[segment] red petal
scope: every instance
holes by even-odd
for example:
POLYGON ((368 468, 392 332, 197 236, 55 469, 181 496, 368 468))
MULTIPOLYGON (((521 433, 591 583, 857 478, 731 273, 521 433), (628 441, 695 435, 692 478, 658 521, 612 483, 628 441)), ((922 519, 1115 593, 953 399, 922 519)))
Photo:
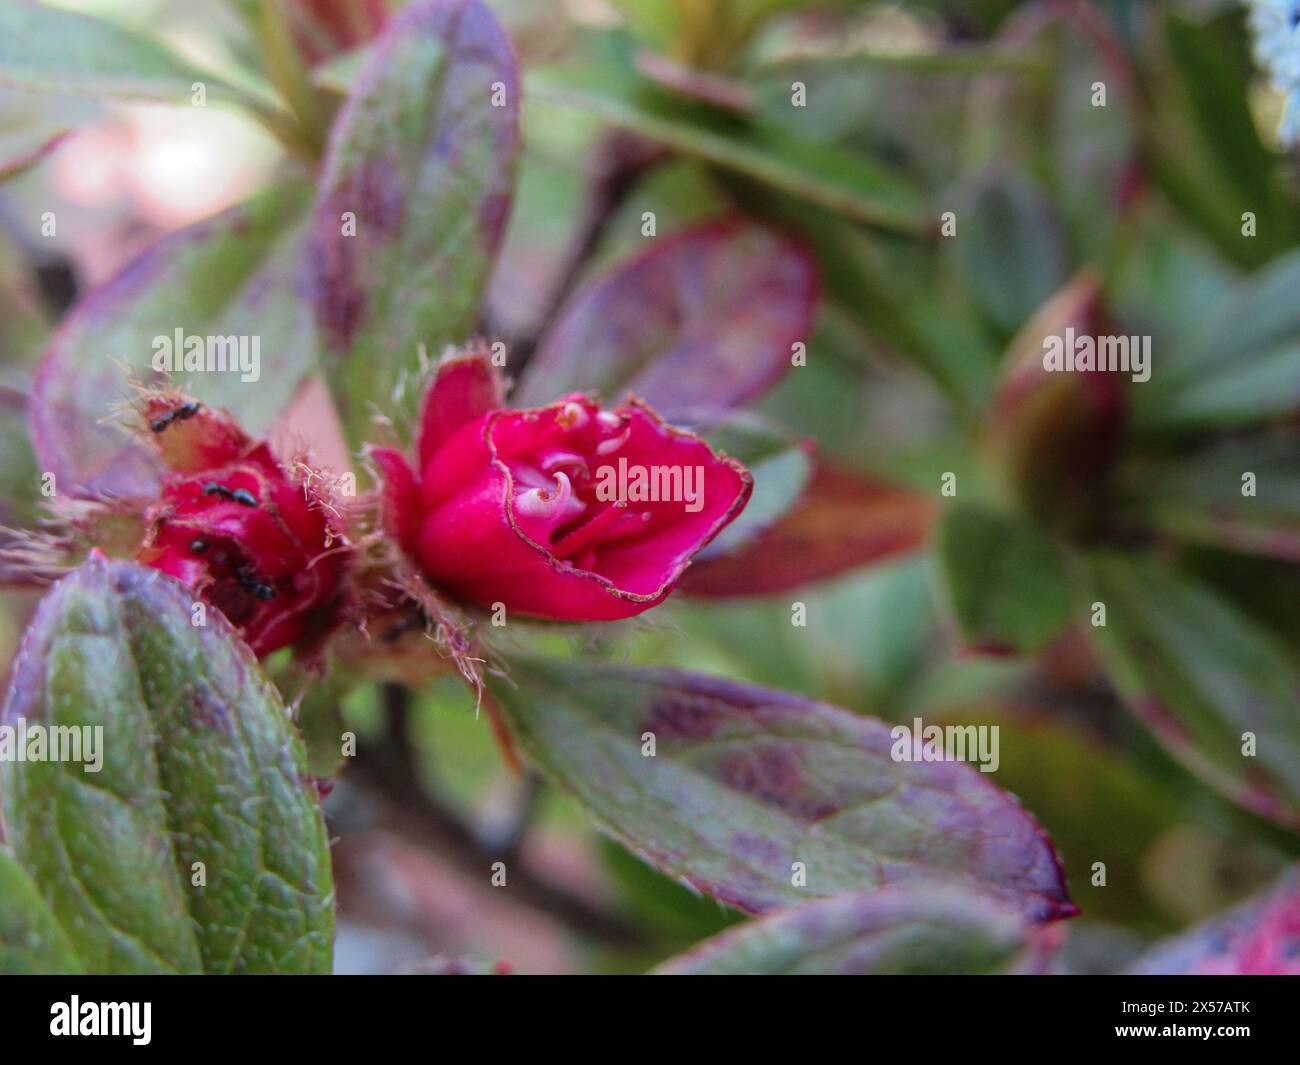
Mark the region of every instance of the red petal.
POLYGON ((425 398, 422 410, 417 444, 419 464, 421 471, 450 435, 466 423, 502 406, 504 401, 502 383, 487 350, 480 348, 467 351, 443 360, 439 365, 425 398))
POLYGON ((367 453, 377 468, 381 481, 381 519, 385 531, 394 538, 408 555, 414 556, 420 525, 420 502, 419 487, 416 477, 404 455, 395 449, 385 448, 373 448, 367 453))

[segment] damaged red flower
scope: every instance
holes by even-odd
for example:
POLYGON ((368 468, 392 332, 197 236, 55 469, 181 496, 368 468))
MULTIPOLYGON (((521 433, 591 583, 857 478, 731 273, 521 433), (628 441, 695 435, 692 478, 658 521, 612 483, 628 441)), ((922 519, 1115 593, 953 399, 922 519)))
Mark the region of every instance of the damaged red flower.
POLYGON ((138 556, 141 561, 175 577, 224 613, 258 656, 326 634, 337 623, 341 581, 347 550, 338 526, 329 513, 327 500, 312 480, 290 477, 265 444, 252 442, 234 422, 191 400, 157 396, 149 398, 146 412, 151 432, 172 475, 164 484, 160 500, 148 511, 146 536, 138 556))
POLYGON ((752 477, 741 463, 716 453, 698 436, 666 424, 650 407, 637 401, 606 411, 586 395, 573 394, 545 407, 523 410, 505 408, 494 371, 485 355, 471 353, 444 362, 426 397, 421 418, 417 474, 403 454, 389 448, 371 451, 384 479, 385 526, 433 583, 459 598, 485 607, 498 603, 528 616, 565 621, 612 620, 636 615, 664 601, 694 555, 742 511, 752 490, 752 477))

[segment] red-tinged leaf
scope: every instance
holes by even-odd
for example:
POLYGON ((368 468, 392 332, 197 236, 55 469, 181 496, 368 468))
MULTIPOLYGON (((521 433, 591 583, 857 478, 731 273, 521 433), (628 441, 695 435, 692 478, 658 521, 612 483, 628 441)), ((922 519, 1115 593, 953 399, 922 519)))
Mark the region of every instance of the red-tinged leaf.
POLYGON ((509 680, 488 680, 525 755, 581 803, 601 828, 662 872, 744 912, 764 913, 812 898, 944 876, 1004 896, 1038 919, 1074 914, 1054 848, 1031 815, 976 768, 956 762, 894 761, 890 728, 879 721, 788 693, 685 672, 537 659, 511 661, 509 680))
POLYGON ((530 364, 519 391, 522 405, 539 405, 570 391, 596 392, 611 402, 632 391, 670 421, 697 424, 758 398, 791 367, 795 344, 808 343, 819 285, 813 261, 801 246, 773 231, 742 222, 708 223, 651 243, 647 249, 588 284, 574 295, 530 364))
POLYGON ((1158 945, 1138 959, 1130 968, 1130 973, 1164 975, 1300 975, 1300 867, 1292 867, 1276 884, 1260 895, 1172 939, 1158 945))
POLYGON ((157 489, 159 464, 151 446, 106 421, 132 393, 124 369, 146 382, 162 380, 153 366, 160 338, 175 347, 176 334, 204 341, 205 354, 230 356, 224 340, 245 338, 250 366, 254 337, 258 344, 257 379, 237 369, 172 372, 173 383, 214 409, 227 408, 254 437, 268 430, 314 365, 314 340, 310 315, 297 297, 304 225, 301 214, 309 190, 302 183, 287 183, 272 188, 235 207, 164 238, 78 304, 59 329, 44 356, 30 406, 33 439, 42 471, 55 473, 58 494, 152 495, 157 489), (209 339, 224 343, 219 353, 209 339))
POLYGON ((1128 705, 1180 762, 1223 794, 1260 815, 1292 827, 1300 826, 1300 715, 1296 714, 1300 672, 1284 642, 1208 588, 1158 562, 1107 553, 1088 557, 1077 612, 1082 617, 1097 616, 1095 603, 1105 605, 1105 625, 1087 626, 1111 678, 1128 705))
POLYGON ((1042 524, 1071 533, 1088 532, 1105 505, 1107 477, 1118 455, 1126 422, 1129 388, 1127 375, 1099 370, 1088 372, 1050 372, 1044 364, 1044 340, 1049 337, 1065 338, 1071 328, 1077 335, 1102 336, 1121 331, 1108 320, 1100 299, 1100 277, 1087 268, 1062 288, 1027 322, 1009 346, 992 409, 986 417, 983 441, 993 472, 1005 491, 1019 500, 1024 510, 1042 524))
POLYGON ((1135 516, 1184 540, 1227 548, 1232 551, 1300 562, 1300 433, 1246 436, 1215 444, 1196 453, 1154 463, 1135 460, 1124 473, 1129 507, 1135 516), (1247 483, 1254 489, 1247 495, 1247 483))
POLYGON ((447 343, 463 341, 475 325, 481 293, 494 263, 509 213, 518 145, 518 77, 511 45, 489 9, 478 0, 419 0, 392 19, 374 46, 334 125, 322 175, 312 236, 311 298, 321 333, 325 368, 351 442, 358 445, 368 434, 371 402, 386 410, 402 373, 416 366, 420 343, 436 353, 447 343))
POLYGON ((284 4, 284 18, 300 51, 309 65, 314 65, 339 53, 358 47, 373 38, 381 29, 389 15, 387 0, 281 0, 284 4))
POLYGON ((420 471, 426 466, 437 449, 457 428, 476 417, 504 406, 502 379, 493 366, 488 352, 479 347, 449 357, 440 363, 423 402, 420 414, 417 449, 420 471))
POLYGON ((711 597, 770 595, 829 578, 874 561, 918 548, 928 535, 934 519, 933 502, 916 493, 867 480, 855 472, 820 462, 815 468, 811 482, 795 507, 732 554, 697 560, 678 585, 688 595, 711 597))
POLYGON ((658 975, 860 975, 905 974, 1044 974, 1064 935, 1063 926, 1037 924, 1020 909, 995 896, 936 882, 884 888, 874 893, 842 895, 806 902, 731 928, 653 970, 658 975))

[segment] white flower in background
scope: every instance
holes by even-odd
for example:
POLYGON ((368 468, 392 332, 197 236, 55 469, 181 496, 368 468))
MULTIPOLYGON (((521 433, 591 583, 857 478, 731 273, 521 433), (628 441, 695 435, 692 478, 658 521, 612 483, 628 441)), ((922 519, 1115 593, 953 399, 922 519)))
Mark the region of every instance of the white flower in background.
POLYGON ((1254 50, 1257 61, 1268 73, 1273 84, 1286 98, 1279 138, 1286 144, 1295 144, 1300 138, 1300 0, 1245 0, 1250 8, 1249 21, 1254 38, 1254 50))

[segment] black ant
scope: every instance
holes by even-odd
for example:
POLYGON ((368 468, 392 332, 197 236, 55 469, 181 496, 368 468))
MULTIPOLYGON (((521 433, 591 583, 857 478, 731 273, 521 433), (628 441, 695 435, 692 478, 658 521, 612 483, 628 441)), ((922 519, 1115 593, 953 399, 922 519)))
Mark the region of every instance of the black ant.
POLYGON ((217 496, 234 501, 246 506, 256 507, 258 502, 255 496, 246 489, 231 489, 215 482, 209 482, 203 486, 202 492, 203 496, 217 496))
POLYGON ((201 409, 201 404, 195 401, 188 401, 156 419, 150 423, 150 430, 155 433, 161 433, 177 420, 184 421, 193 417, 201 409))
POLYGON ((244 564, 236 567, 235 575, 242 589, 256 598, 263 601, 268 601, 275 598, 277 593, 274 587, 261 581, 255 570, 250 565, 244 564))

